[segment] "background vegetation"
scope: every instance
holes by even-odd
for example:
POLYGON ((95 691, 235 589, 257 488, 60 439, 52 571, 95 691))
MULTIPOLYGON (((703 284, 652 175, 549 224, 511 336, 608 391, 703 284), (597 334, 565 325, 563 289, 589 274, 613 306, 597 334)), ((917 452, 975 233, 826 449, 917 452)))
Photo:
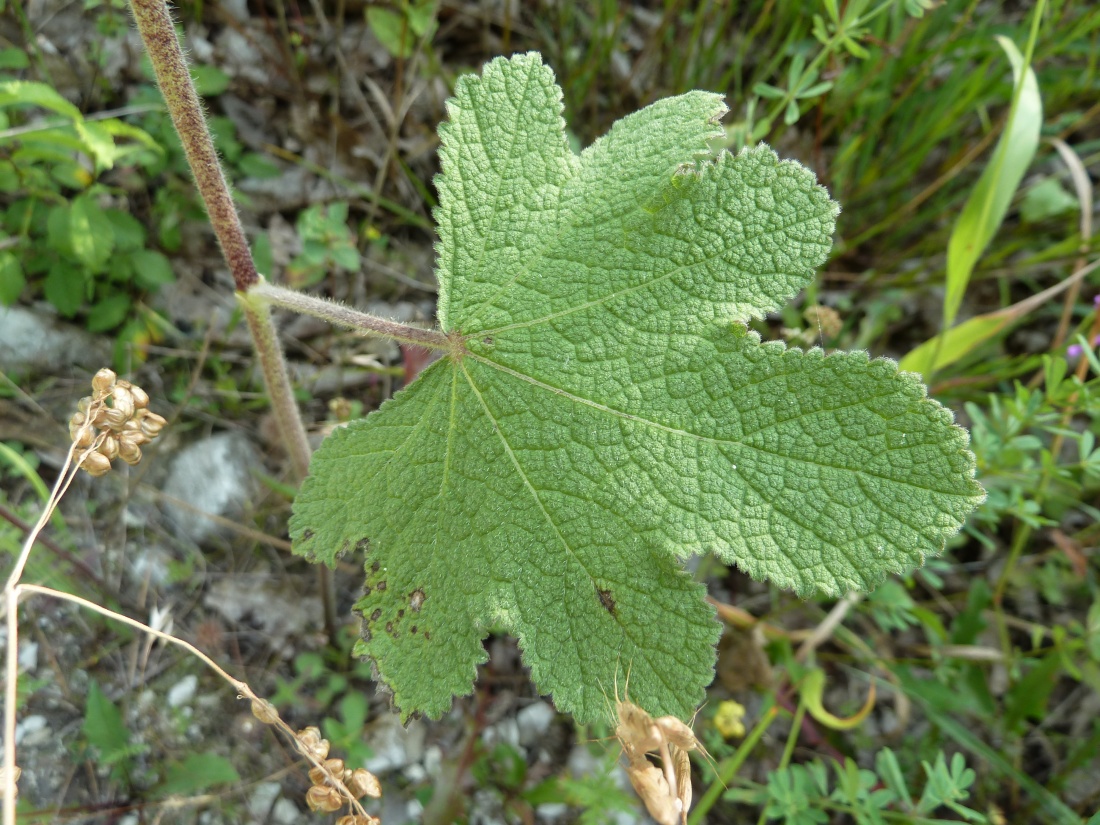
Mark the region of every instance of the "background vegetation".
MULTIPOLYGON (((726 130, 730 149, 763 139, 815 171, 842 206, 833 258, 800 305, 759 331, 803 345, 865 349, 898 359, 942 330, 948 240, 999 139, 1013 100, 1013 71, 996 35, 1025 50, 1033 7, 975 1, 664 3, 184 3, 178 15, 262 272, 381 311, 429 321, 433 303, 431 185, 443 102, 457 77, 498 54, 537 48, 557 71, 579 147, 623 115, 656 99, 697 87, 726 93, 731 108, 726 130)), ((965 531, 938 560, 862 599, 797 601, 703 558, 695 572, 708 586, 728 627, 710 700, 695 722, 715 764, 699 763, 695 821, 1080 823, 1100 809, 1099 280, 1091 276, 1048 299, 993 316, 1065 280, 1097 255, 1091 182, 1100 166, 1100 12, 1091 3, 1050 0, 1044 7, 1031 56, 1042 104, 1042 142, 965 292, 960 318, 992 316, 1005 322, 929 376, 932 393, 971 427, 981 480, 990 495, 965 531), (876 705, 848 726, 816 709, 807 673, 825 672, 821 699, 840 716, 856 714, 873 680, 876 705)), ((354 626, 301 625, 275 636, 254 610, 227 610, 250 594, 289 604, 316 599, 314 573, 282 549, 288 500, 285 457, 271 435, 258 380, 236 324, 227 278, 122 3, 8 3, 0 20, 0 302, 83 329, 173 422, 149 472, 83 486, 72 495, 27 576, 144 617, 169 616, 177 632, 236 668, 298 726, 317 725, 352 760, 380 753, 388 736, 384 698, 375 698, 367 667, 347 660, 354 626), (259 485, 237 529, 196 542, 161 516, 161 488, 173 456, 215 431, 246 432, 264 459, 249 469, 259 485)), ((32 601, 25 609, 38 659, 21 680, 21 717, 41 717, 51 737, 23 727, 25 821, 239 821, 273 811, 280 796, 297 804, 309 782, 294 755, 272 747, 194 663, 97 619, 32 601), (264 780, 277 781, 269 812, 254 804, 264 780), (193 684, 190 699, 161 701, 181 684, 193 684)), ((508 639, 496 638, 477 692, 439 725, 424 726, 420 755, 388 777, 386 822, 420 820, 607 822, 619 810, 636 810, 609 770, 607 730, 578 730, 556 718, 535 743, 501 734, 534 699, 508 639), (575 755, 594 753, 595 766, 581 771, 575 755)), ((98 365, 73 359, 44 367, 6 356, 0 389, 0 549, 13 553, 66 444, 64 423, 98 365)), ((373 409, 422 366, 418 353, 379 346, 296 322, 285 330, 303 404, 319 433, 336 421, 373 409)), ((356 572, 337 573, 343 623, 356 572)))

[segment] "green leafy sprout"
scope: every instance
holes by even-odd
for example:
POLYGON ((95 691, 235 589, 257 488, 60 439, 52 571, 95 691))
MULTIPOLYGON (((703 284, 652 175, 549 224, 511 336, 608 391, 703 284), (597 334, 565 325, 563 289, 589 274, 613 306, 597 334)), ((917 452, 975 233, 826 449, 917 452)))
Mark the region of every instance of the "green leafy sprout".
POLYGON ((939 552, 983 497, 965 433, 914 376, 862 352, 826 354, 762 342, 744 324, 780 308, 809 283, 829 252, 838 207, 807 170, 761 146, 734 154, 710 151, 726 107, 718 95, 698 91, 659 101, 623 119, 578 157, 566 140, 561 92, 538 54, 498 59, 458 82, 441 133, 438 222, 439 323, 448 343, 444 356, 373 415, 334 432, 318 450, 295 504, 291 528, 296 553, 331 565, 344 553, 364 554, 367 583, 356 608, 365 620, 356 652, 372 658, 404 718, 416 712, 438 717, 473 686, 487 633, 501 628, 517 636, 536 686, 583 722, 607 717, 607 695, 629 675, 630 698, 653 714, 690 715, 712 679, 719 628, 702 586, 681 570, 679 559, 702 552, 803 595, 867 589, 939 552))

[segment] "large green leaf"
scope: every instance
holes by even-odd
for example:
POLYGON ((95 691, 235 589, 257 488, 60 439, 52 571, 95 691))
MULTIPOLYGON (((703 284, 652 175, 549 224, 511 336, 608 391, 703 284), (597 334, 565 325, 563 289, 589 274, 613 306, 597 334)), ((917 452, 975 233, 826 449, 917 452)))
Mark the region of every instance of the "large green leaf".
POLYGON ((696 92, 660 101, 625 119, 578 157, 565 142, 560 90, 537 54, 492 61, 481 76, 461 79, 441 130, 439 317, 453 350, 371 417, 335 432, 319 449, 295 505, 291 528, 297 552, 326 563, 351 550, 366 556, 363 653, 372 657, 402 711, 438 715, 471 686, 492 627, 517 635, 537 686, 584 721, 606 714, 606 696, 629 675, 630 697, 653 713, 688 715, 711 679, 718 629, 701 587, 679 569, 677 558, 708 551, 756 576, 805 593, 866 588, 938 551, 981 497, 964 433, 913 377, 863 353, 826 355, 762 343, 740 323, 780 307, 804 286, 827 255, 837 207, 808 171, 762 147, 735 156, 707 151, 725 107, 716 95, 696 92))

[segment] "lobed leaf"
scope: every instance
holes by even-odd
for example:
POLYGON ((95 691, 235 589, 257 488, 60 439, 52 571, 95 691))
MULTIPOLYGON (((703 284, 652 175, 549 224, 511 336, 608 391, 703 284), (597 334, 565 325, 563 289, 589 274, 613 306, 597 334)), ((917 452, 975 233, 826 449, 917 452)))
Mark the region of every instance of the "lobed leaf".
POLYGON ((964 434, 914 377, 863 353, 826 355, 762 343, 742 323, 782 306, 807 284, 828 253, 837 207, 808 171, 761 146, 734 156, 707 150, 725 106, 717 96, 697 91, 658 102, 620 121, 578 157, 565 142, 560 91, 538 54, 490 62, 481 76, 460 79, 442 127, 439 223, 439 320, 455 347, 369 418, 337 431, 321 446, 295 504, 291 530, 297 552, 327 564, 353 549, 366 555, 362 653, 372 657, 403 713, 442 714, 456 695, 469 692, 485 651, 481 641, 495 627, 517 635, 537 687, 584 722, 608 714, 606 694, 628 674, 631 699, 654 715, 688 716, 711 679, 719 627, 699 585, 680 569, 676 559, 702 551, 804 594, 866 588, 938 551, 982 496, 964 434))

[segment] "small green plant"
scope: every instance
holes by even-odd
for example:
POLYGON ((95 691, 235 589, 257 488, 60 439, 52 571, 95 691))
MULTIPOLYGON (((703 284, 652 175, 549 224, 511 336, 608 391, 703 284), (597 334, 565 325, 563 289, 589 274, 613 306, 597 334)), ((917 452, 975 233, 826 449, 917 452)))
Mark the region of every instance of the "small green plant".
POLYGON ((391 8, 375 4, 368 5, 365 12, 367 22, 372 32, 382 45, 394 56, 404 58, 410 57, 416 49, 418 42, 430 39, 437 27, 437 0, 401 0, 391 8))
POLYGON ((154 164, 164 152, 147 132, 117 119, 90 121, 48 85, 26 81, 0 82, 0 188, 8 201, 0 220, 11 241, 0 254, 0 303, 11 306, 27 288, 40 293, 66 318, 83 313, 87 327, 96 333, 116 329, 131 316, 135 295, 152 292, 175 279, 166 255, 148 246, 146 228, 126 210, 109 205, 114 192, 98 180, 101 174, 121 164, 154 164), (60 117, 52 121, 24 122, 23 114, 28 107, 47 109, 60 117))
POLYGON ((307 208, 298 216, 297 229, 303 245, 302 252, 293 259, 287 267, 286 274, 289 283, 295 286, 305 286, 317 283, 333 271, 348 273, 358 271, 360 264, 360 257, 354 238, 347 225, 348 205, 345 201, 326 205, 318 205, 307 208))
POLYGON ((786 825, 818 825, 829 822, 835 814, 845 814, 859 825, 879 825, 898 820, 915 825, 924 825, 944 821, 934 814, 945 807, 963 821, 979 823, 991 822, 987 816, 965 805, 976 776, 961 754, 955 753, 949 764, 941 751, 932 763, 922 762, 925 780, 923 789, 916 800, 904 776, 894 752, 888 748, 876 754, 874 771, 860 768, 850 759, 832 763, 832 769, 821 759, 785 767, 770 774, 766 785, 733 789, 726 794, 728 799, 762 808, 766 821, 779 821, 786 825))

